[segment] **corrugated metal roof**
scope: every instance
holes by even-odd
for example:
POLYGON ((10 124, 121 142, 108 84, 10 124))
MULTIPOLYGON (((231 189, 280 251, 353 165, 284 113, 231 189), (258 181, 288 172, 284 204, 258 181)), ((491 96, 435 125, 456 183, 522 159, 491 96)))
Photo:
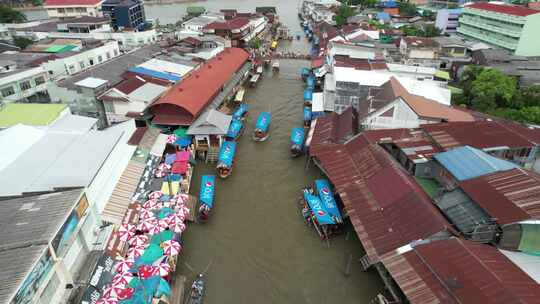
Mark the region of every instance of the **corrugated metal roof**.
POLYGON ((473 9, 490 11, 498 13, 505 14, 520 16, 524 17, 535 14, 540 13, 539 11, 521 6, 502 4, 489 3, 483 2, 485 3, 474 3, 464 7, 473 9))
POLYGON ((166 146, 167 142, 168 135, 164 134, 159 134, 159 135, 155 141, 154 144, 150 150, 150 154, 154 155, 155 156, 160 157, 162 156, 166 146))
POLYGON ((223 135, 227 133, 232 117, 231 115, 227 115, 214 109, 210 109, 199 116, 191 125, 187 130, 187 134, 192 135, 223 135))
POLYGON ((357 133, 357 116, 355 111, 352 107, 348 107, 345 111, 340 114, 334 112, 324 116, 317 118, 313 134, 310 145, 310 154, 313 156, 317 154, 317 150, 322 144, 337 143, 343 142, 357 133))
POLYGON ((144 75, 161 79, 167 80, 171 82, 176 82, 182 79, 179 75, 153 70, 139 66, 138 66, 128 69, 129 73, 130 72, 144 75))
POLYGON ((464 146, 445 152, 435 154, 434 158, 459 181, 462 181, 488 174, 496 172, 510 170, 519 167, 516 165, 508 161, 497 158, 477 149, 468 146, 464 146))
POLYGON ((540 176, 533 172, 520 169, 513 169, 513 170, 495 173, 469 180, 459 183, 462 190, 493 217, 496 218, 499 224, 507 224, 516 222, 531 218, 540 218, 540 176))

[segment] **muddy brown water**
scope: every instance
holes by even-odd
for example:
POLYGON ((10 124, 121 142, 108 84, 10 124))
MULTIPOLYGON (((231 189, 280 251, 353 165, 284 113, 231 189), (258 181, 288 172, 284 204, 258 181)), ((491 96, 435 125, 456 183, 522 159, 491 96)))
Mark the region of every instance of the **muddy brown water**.
MULTIPOLYGON (((383 287, 375 272, 362 272, 358 262, 363 250, 351 227, 347 226, 346 233, 331 239, 328 243, 321 241, 314 230, 304 224, 297 205, 301 188, 321 176, 319 170, 313 165, 306 171, 304 157, 293 159, 289 156, 289 138, 291 127, 302 127, 302 108, 303 82, 298 79, 298 70, 308 62, 293 60, 281 60, 281 69, 278 76, 268 71, 256 88, 247 90, 245 98, 251 107, 246 123, 247 127, 238 145, 233 172, 231 176, 216 183, 215 207, 208 222, 190 225, 184 237, 185 246, 179 271, 192 279, 194 274, 190 268, 197 272, 203 271, 211 262, 207 275, 208 288, 204 303, 368 303, 383 287), (269 110, 273 115, 269 140, 262 142, 254 142, 251 137, 258 112, 269 110), (345 275, 347 260, 351 253, 353 258, 350 276, 345 275)), ((204 174, 215 174, 215 165, 209 165, 199 162, 196 167, 191 193, 198 194, 200 176, 204 174)))

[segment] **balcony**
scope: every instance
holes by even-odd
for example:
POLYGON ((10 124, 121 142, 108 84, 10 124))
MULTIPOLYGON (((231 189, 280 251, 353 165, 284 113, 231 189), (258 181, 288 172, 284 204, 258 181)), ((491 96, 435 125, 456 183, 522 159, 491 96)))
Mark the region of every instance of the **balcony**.
POLYGON ((521 24, 521 25, 525 24, 526 19, 520 16, 516 16, 488 11, 480 10, 476 9, 464 8, 463 13, 464 14, 468 14, 480 16, 487 18, 489 18, 495 20, 505 21, 510 23, 521 24))
POLYGON ((503 27, 498 26, 494 26, 483 22, 479 19, 468 17, 463 17, 458 21, 460 22, 477 28, 494 32, 513 37, 519 38, 521 35, 521 31, 508 29, 503 27))
POLYGON ((492 36, 484 34, 478 31, 471 29, 471 27, 467 26, 461 26, 457 28, 458 33, 460 33, 480 40, 486 42, 506 48, 511 50, 515 50, 517 47, 517 43, 514 43, 496 38, 492 36))

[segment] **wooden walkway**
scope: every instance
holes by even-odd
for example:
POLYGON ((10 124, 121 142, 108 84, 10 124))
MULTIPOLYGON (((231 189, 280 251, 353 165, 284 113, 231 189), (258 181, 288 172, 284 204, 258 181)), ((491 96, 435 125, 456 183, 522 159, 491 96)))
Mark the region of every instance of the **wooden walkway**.
POLYGON ((172 285, 172 292, 170 304, 183 304, 184 302, 184 297, 186 280, 187 280, 185 276, 181 275, 176 275, 174 279, 174 281, 172 285))
POLYGON ((196 196, 190 195, 189 194, 189 198, 186 203, 186 204, 190 211, 186 219, 191 222, 195 222, 197 213, 197 204, 198 200, 196 196))

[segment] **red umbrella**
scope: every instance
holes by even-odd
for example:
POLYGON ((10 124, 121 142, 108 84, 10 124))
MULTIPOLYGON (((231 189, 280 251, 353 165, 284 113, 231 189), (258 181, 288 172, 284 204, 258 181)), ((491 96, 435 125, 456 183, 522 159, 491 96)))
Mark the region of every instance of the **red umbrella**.
POLYGON ((159 276, 163 277, 167 276, 170 272, 171 271, 171 267, 166 263, 162 263, 157 266, 153 266, 153 274, 159 276))
POLYGON ((189 195, 181 193, 182 194, 178 194, 176 198, 176 203, 179 204, 185 204, 187 201, 189 197, 189 195))
POLYGON ((190 209, 184 204, 182 204, 177 208, 178 210, 176 211, 185 215, 188 215, 190 213, 190 209))
POLYGON ((155 191, 151 193, 148 196, 149 199, 156 199, 156 200, 160 198, 163 194, 161 191, 155 191))
POLYGON ((163 249, 165 254, 170 256, 175 255, 176 255, 180 252, 181 248, 181 246, 177 241, 173 240, 168 240, 162 243, 163 249))
POLYGON ((115 274, 112 280, 113 285, 128 285, 129 283, 133 278, 133 274, 132 274, 129 272, 125 272, 123 273, 119 273, 115 274))
POLYGON ((124 273, 129 271, 133 265, 134 264, 134 260, 132 259, 126 259, 119 261, 115 266, 115 271, 119 273, 124 273))
POLYGON ((139 267, 138 274, 139 278, 141 278, 145 279, 150 277, 153 276, 153 267, 149 265, 141 265, 143 266, 139 267))
POLYGON ((166 218, 169 225, 172 226, 179 224, 184 222, 185 218, 186 217, 182 214, 176 213, 170 215, 166 218))
POLYGON ((172 134, 168 136, 166 142, 170 144, 172 144, 176 142, 177 138, 175 134, 172 134))
POLYGON ((148 241, 148 237, 145 235, 137 235, 135 236, 129 240, 129 245, 132 247, 140 247, 146 245, 148 241))
POLYGON ((158 234, 165 230, 165 229, 166 228, 159 224, 156 224, 148 230, 148 233, 152 235, 158 234))
POLYGON ((122 292, 123 288, 124 289, 123 285, 122 287, 119 286, 107 285, 104 289, 102 296, 102 298, 118 298, 118 293, 122 292))
POLYGON ((153 218, 148 218, 150 219, 143 220, 139 225, 139 229, 143 231, 148 231, 157 225, 157 219, 153 218))
POLYGON ((139 257, 144 253, 145 249, 145 247, 141 247, 143 246, 139 247, 133 247, 128 250, 128 257, 135 259, 139 257))
POLYGON ((154 199, 151 198, 143 204, 143 208, 148 209, 148 210, 156 208, 158 205, 157 199, 154 198, 154 199))
POLYGON ((135 229, 136 228, 135 225, 127 223, 125 223, 121 225, 118 230, 117 233, 121 241, 127 241, 134 235, 135 229))
POLYGON ((171 169, 172 168, 171 165, 169 165, 165 163, 160 163, 162 164, 158 165, 157 170, 163 171, 167 171, 171 169))
POLYGON ((119 302, 119 300, 117 298, 113 297, 103 297, 94 303, 97 304, 118 304, 119 302))
POLYGON ((155 214, 151 211, 147 209, 142 209, 139 213, 140 218, 144 220, 154 218, 155 216, 155 214))
POLYGON ((118 291, 118 298, 119 300, 123 300, 128 299, 132 297, 134 293, 134 288, 127 287, 120 291, 118 291))
POLYGON ((179 224, 172 225, 171 228, 175 233, 183 233, 187 227, 184 223, 177 223, 179 224))

